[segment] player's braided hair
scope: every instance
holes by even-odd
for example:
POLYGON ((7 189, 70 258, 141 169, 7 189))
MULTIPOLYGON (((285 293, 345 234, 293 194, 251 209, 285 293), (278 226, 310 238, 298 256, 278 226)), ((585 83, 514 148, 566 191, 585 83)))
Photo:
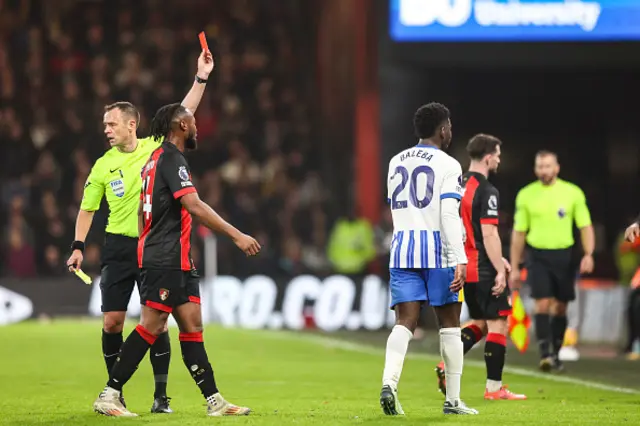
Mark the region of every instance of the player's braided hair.
POLYGON ((157 140, 163 139, 167 137, 171 129, 172 121, 179 115, 187 111, 180 103, 172 103, 174 104, 169 104, 162 107, 157 111, 151 122, 150 132, 150 136, 157 140))

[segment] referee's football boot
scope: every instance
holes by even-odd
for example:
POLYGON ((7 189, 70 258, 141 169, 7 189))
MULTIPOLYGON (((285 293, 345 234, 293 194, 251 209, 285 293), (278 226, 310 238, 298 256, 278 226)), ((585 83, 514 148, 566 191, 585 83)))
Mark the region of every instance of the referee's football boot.
POLYGON ((559 359, 558 355, 555 355, 553 358, 552 370, 556 373, 563 373, 565 369, 564 363, 559 359))
POLYGON ((460 399, 453 402, 449 401, 444 401, 443 412, 445 414, 472 415, 477 415, 478 411, 472 408, 466 406, 466 404, 460 399))
POLYGON ((383 385, 380 395, 380 404, 384 414, 389 415, 403 415, 405 414, 399 401, 398 396, 397 390, 388 385, 383 385))
POLYGON ((553 369, 554 365, 554 358, 550 356, 549 356, 542 358, 539 363, 539 369, 544 372, 549 372, 553 369))
POLYGON ((165 396, 155 397, 151 410, 151 413, 166 413, 168 414, 173 412, 169 405, 171 398, 165 396))

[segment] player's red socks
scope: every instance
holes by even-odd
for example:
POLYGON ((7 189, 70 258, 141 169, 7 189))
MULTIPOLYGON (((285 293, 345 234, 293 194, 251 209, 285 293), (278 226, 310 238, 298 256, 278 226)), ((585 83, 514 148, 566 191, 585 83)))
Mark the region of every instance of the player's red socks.
POLYGON ((498 381, 502 381, 502 375, 505 362, 506 352, 506 336, 498 333, 488 333, 486 338, 484 355, 485 359, 488 380, 498 381))
POLYGON ((461 335, 465 354, 479 341, 483 338, 483 333, 481 329, 474 324, 470 324, 461 330, 461 335))
POLYGON ((204 346, 202 332, 195 333, 180 333, 179 337, 184 363, 192 377, 200 389, 202 394, 206 398, 218 393, 213 370, 209 362, 207 354, 204 346))
POLYGON ((131 377, 144 357, 149 348, 155 341, 156 337, 141 325, 138 325, 130 334, 122 346, 119 358, 115 363, 111 371, 110 378, 107 384, 110 387, 117 390, 121 390, 124 385, 131 377))
POLYGON ((109 374, 113 367, 115 363, 121 347, 123 342, 122 332, 116 333, 107 333, 103 328, 102 333, 102 350, 108 374, 109 374))

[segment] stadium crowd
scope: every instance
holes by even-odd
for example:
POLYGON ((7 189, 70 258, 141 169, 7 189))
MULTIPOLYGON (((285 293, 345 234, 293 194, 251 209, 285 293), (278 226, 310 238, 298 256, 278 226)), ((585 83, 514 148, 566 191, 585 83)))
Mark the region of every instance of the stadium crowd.
MULTIPOLYGON (((38 275, 55 276, 67 273, 64 264, 74 233, 73 226, 82 195, 82 189, 93 162, 108 148, 102 125, 103 106, 115 101, 129 100, 139 107, 142 118, 138 134, 144 138, 151 117, 160 105, 182 100, 192 82, 199 50, 197 31, 206 30, 217 64, 197 114, 199 150, 188 156, 202 198, 243 230, 257 236, 264 249, 259 261, 247 263, 230 242, 220 241, 218 249, 218 273, 227 274, 325 272, 331 268, 325 248, 334 218, 333 211, 316 159, 311 105, 313 84, 311 40, 293 33, 305 23, 306 9, 297 2, 281 1, 281 7, 271 8, 267 2, 246 0, 206 1, 155 0, 96 2, 74 0, 57 2, 55 7, 44 0, 0 1, 4 21, 0 27, 0 139, 3 152, 1 174, 3 241, 3 276, 26 277, 38 275), (158 10, 181 11, 169 15, 158 10)), ((87 273, 98 274, 106 208, 104 204, 89 235, 83 267, 87 273)), ((203 228, 196 228, 199 243, 192 252, 197 265, 203 270, 203 228)))

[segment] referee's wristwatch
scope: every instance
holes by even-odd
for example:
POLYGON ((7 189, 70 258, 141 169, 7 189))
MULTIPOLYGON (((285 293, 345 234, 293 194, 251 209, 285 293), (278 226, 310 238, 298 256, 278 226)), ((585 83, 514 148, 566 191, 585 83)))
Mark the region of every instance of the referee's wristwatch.
POLYGON ((75 240, 71 245, 71 249, 72 253, 74 250, 79 250, 82 252, 84 252, 85 247, 85 243, 82 241, 75 240))
POLYGON ((196 73, 195 80, 196 82, 200 84, 204 84, 208 82, 208 79, 206 79, 200 78, 196 73))

